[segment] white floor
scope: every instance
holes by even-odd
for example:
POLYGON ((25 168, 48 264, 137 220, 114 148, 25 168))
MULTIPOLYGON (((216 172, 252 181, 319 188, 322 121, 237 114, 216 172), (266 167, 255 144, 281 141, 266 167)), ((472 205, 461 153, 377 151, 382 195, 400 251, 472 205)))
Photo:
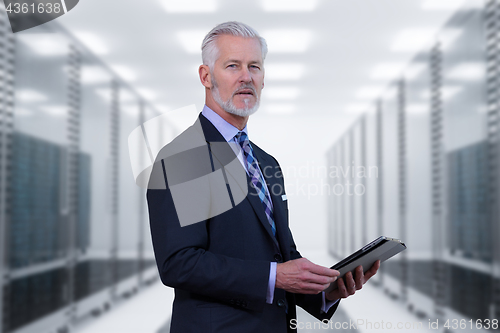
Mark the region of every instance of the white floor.
MULTIPOLYGON (((343 325, 351 329, 356 328, 359 333, 381 332, 388 330, 395 333, 412 331, 422 333, 433 331, 428 328, 428 320, 419 319, 406 310, 402 303, 393 300, 386 296, 380 288, 375 287, 368 282, 363 289, 349 298, 342 301, 340 307, 351 322, 346 321, 346 317, 342 316, 343 323, 337 322, 335 315, 329 325, 336 331, 342 331, 337 325, 343 325), (412 326, 417 322, 422 322, 421 328, 412 326), (404 325, 398 330, 398 325, 404 325)), ((107 333, 111 332, 130 333, 155 333, 167 323, 170 315, 173 298, 173 290, 166 287, 158 281, 158 282, 140 292, 128 301, 114 308, 94 321, 84 324, 75 331, 79 333, 107 333)), ((331 266, 333 260, 327 254, 319 253, 305 253, 306 257, 316 263, 331 266)), ((298 332, 325 331, 329 329, 316 327, 307 329, 305 322, 313 323, 317 321, 304 312, 299 312, 299 320, 304 322, 304 329, 298 332)))
POLYGON ((76 328, 75 332, 80 333, 108 333, 112 332, 129 333, 156 333, 166 323, 170 316, 173 299, 173 289, 166 287, 159 281, 144 289, 127 301, 113 308, 94 321, 87 322, 80 327, 76 328))

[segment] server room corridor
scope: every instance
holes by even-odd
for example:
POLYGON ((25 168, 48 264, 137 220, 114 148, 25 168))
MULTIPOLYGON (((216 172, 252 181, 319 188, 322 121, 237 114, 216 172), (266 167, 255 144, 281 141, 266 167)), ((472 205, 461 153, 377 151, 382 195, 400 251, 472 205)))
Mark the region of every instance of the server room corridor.
POLYGON ((250 116, 247 129, 250 140, 279 161, 283 176, 289 226, 301 256, 328 268, 381 235, 403 240, 408 249, 381 264, 380 271, 352 296, 342 300, 331 320, 319 321, 299 307, 296 320, 288 324, 300 332, 475 332, 500 329, 500 247, 495 241, 500 233, 500 0, 94 0, 4 0, 0 5, 0 277, 0 333, 169 333, 175 290, 161 283, 153 248, 146 190, 150 170, 158 152, 195 122, 205 103, 205 88, 200 81, 201 47, 204 36, 221 22, 240 21, 254 28, 266 40, 268 52, 263 65, 264 85, 257 113, 250 116))

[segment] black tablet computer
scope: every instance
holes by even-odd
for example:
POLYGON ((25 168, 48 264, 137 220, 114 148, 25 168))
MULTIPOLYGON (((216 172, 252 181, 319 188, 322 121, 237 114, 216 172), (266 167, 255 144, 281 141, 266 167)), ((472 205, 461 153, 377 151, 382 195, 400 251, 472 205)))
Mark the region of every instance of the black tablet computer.
MULTIPOLYGON (((363 267, 363 273, 370 269, 373 264, 378 260, 382 262, 388 259, 406 249, 406 245, 402 241, 388 237, 382 236, 369 243, 359 250, 350 255, 331 267, 333 269, 338 270, 340 274, 339 278, 342 278, 347 272, 352 271, 354 275, 355 268, 361 264, 363 267)), ((328 292, 337 288, 337 280, 331 284, 324 292, 328 292)))

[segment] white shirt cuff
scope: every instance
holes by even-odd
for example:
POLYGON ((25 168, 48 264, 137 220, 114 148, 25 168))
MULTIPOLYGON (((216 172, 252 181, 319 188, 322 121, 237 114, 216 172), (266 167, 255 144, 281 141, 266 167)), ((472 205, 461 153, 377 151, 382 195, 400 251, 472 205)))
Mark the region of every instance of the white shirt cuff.
POLYGON ((321 310, 323 313, 327 313, 332 306, 336 304, 339 300, 340 299, 338 299, 334 301, 327 301, 326 298, 324 290, 322 293, 322 305, 321 310))
POLYGON ((270 271, 268 285, 266 300, 266 303, 271 304, 273 303, 275 286, 276 281, 276 277, 277 263, 275 262, 270 262, 270 271))

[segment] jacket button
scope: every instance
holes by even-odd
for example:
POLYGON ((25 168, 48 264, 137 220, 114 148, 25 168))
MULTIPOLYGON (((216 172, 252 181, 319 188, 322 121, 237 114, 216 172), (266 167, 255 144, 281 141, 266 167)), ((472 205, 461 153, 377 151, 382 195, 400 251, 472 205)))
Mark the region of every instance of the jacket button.
POLYGON ((284 307, 285 305, 285 301, 283 299, 279 299, 277 302, 277 305, 280 307, 284 307))
POLYGON ((276 254, 275 253, 274 258, 276 262, 281 262, 282 260, 282 256, 280 254, 276 254))

